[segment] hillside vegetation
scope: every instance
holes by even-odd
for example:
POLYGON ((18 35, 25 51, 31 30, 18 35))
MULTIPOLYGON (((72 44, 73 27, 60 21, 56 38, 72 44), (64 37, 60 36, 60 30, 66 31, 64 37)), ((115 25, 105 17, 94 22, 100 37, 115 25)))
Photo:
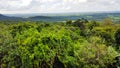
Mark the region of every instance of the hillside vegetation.
POLYGON ((85 19, 79 19, 75 21, 74 22, 70 20, 69 20, 63 23, 63 22, 56 23, 52 23, 46 22, 48 23, 38 22, 22 22, 18 23, 10 21, 1 21, 0 26, 0 68, 116 68, 120 67, 120 24, 114 24, 108 19, 106 19, 102 22, 93 21, 89 21, 85 19))

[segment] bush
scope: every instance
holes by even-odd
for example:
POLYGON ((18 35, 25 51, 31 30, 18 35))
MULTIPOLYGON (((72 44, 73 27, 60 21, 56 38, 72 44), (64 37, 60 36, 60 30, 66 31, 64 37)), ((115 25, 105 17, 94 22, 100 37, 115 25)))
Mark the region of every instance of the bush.
POLYGON ((120 29, 118 29, 115 33, 115 40, 117 45, 120 45, 120 29))

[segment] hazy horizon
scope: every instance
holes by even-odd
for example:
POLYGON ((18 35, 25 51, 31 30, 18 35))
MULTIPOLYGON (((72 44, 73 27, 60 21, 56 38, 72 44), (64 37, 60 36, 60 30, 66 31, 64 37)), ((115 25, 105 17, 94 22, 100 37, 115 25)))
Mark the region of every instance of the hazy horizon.
POLYGON ((82 14, 91 13, 120 13, 120 11, 93 11, 91 12, 43 12, 33 13, 35 12, 31 13, 33 12, 29 13, 0 13, 1 14, 68 14, 74 13, 78 14, 76 13, 80 14, 84 13, 82 14))

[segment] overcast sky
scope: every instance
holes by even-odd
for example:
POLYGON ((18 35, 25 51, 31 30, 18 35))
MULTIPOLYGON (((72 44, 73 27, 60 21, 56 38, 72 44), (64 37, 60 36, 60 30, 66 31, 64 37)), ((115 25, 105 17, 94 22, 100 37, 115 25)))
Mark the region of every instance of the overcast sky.
POLYGON ((68 12, 96 12, 100 11, 98 12, 109 11, 120 11, 120 0, 0 0, 0 13, 10 14, 21 13, 53 13, 68 12))

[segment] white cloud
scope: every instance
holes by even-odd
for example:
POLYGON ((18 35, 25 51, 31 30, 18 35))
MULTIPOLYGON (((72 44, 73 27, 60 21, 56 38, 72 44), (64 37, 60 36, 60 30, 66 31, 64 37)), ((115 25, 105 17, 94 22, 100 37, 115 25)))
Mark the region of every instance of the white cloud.
POLYGON ((87 2, 87 0, 62 0, 65 2, 76 2, 80 3, 87 2))
POLYGON ((11 1, 7 1, 10 3, 8 3, 11 7, 15 7, 18 8, 27 6, 33 1, 31 0, 15 0, 11 1))
POLYGON ((93 12, 98 11, 120 11, 120 7, 119 9, 120 4, 120 0, 0 0, 0 13, 40 13, 55 12, 87 12, 91 11, 91 12, 95 11, 93 12))

